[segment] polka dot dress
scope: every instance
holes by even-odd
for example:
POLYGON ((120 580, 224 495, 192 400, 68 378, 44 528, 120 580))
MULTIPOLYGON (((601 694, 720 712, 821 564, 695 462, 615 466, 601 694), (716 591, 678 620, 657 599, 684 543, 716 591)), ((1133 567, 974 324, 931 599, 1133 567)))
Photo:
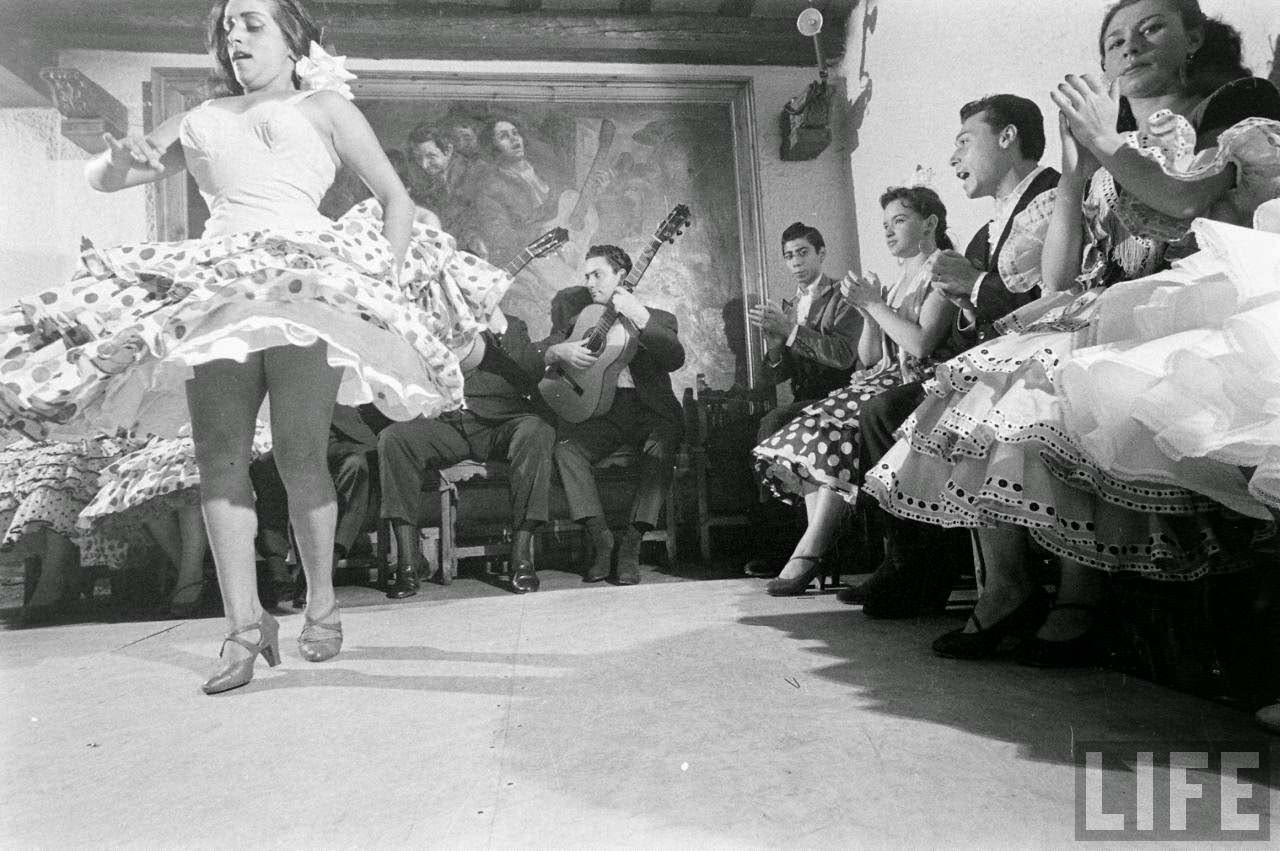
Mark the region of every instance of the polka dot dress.
POLYGON ((207 104, 189 113, 181 130, 187 164, 212 210, 207 236, 182 242, 128 244, 84 252, 79 273, 69 284, 28 297, 0 313, 0 427, 38 439, 75 439, 118 431, 173 437, 188 420, 184 386, 195 366, 217 360, 245 361, 251 354, 279 346, 308 346, 324 341, 329 363, 342 373, 337 402, 351 406, 371 402, 395 421, 434 415, 463 405, 463 376, 454 352, 501 318, 496 307, 511 283, 507 274, 469 253, 458 251, 452 236, 415 222, 405 263, 397 271, 376 201, 364 202, 333 223, 318 215, 316 205, 333 177, 333 165, 315 130, 296 108, 280 102, 240 116, 207 104))

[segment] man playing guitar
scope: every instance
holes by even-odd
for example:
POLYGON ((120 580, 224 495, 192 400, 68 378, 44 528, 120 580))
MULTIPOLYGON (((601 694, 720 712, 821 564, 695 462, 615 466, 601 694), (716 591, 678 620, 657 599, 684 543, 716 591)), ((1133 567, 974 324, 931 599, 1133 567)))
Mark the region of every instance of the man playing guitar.
POLYGON ((685 351, 678 339, 678 324, 674 314, 641 304, 634 294, 620 286, 633 267, 628 253, 613 245, 594 245, 587 251, 583 272, 585 286, 567 288, 557 293, 552 304, 552 330, 545 356, 545 364, 584 369, 597 358, 583 341, 569 339, 577 316, 589 304, 612 304, 621 319, 637 335, 638 351, 618 376, 616 397, 611 408, 580 423, 561 423, 554 454, 573 519, 587 527, 595 553, 583 581, 598 582, 609 575, 614 542, 606 521, 591 466, 623 446, 634 446, 639 452, 640 482, 632 506, 629 522, 617 549, 617 581, 621 586, 639 583, 639 549, 644 532, 656 526, 682 431, 681 409, 672 388, 670 373, 684 365, 685 351))

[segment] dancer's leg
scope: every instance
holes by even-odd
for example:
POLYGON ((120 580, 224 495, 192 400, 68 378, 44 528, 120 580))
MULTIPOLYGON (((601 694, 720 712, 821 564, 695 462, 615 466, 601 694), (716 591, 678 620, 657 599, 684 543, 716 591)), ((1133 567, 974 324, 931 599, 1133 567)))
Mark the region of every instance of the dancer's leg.
POLYGON ((277 347, 264 352, 264 366, 270 403, 274 456, 288 495, 289 514, 307 581, 307 609, 321 618, 334 604, 333 575, 333 554, 337 513, 336 495, 327 460, 330 425, 341 374, 327 363, 326 345, 322 342, 310 347, 277 347))
MULTIPOLYGON (((143 524, 152 538, 164 553, 176 571, 180 573, 182 552, 181 543, 181 533, 176 513, 169 512, 164 514, 150 514, 143 519, 143 524)), ((175 589, 182 584, 180 579, 175 589)))
MULTIPOLYGON (((982 624, 988 626, 999 621, 1025 601, 1034 592, 1034 581, 1027 567, 1027 539, 1024 529, 1014 527, 977 530, 981 560, 979 568, 985 570, 985 581, 982 593, 973 613, 982 624)), ((971 619, 965 627, 965 632, 975 632, 977 628, 971 619)))
MULTIPOLYGON (((257 413, 266 391, 261 355, 253 353, 244 364, 222 359, 197 366, 187 388, 196 461, 201 475, 201 506, 216 567, 229 633, 257 623, 262 615, 256 587, 254 540, 256 529, 253 492, 248 472, 257 413)), ((223 657, 230 662, 247 657, 247 651, 236 642, 226 642, 223 657)), ((251 641, 257 637, 251 633, 245 637, 251 641)))
POLYGON ((181 596, 180 602, 197 598, 203 586, 204 560, 208 542, 204 521, 198 504, 185 503, 176 510, 176 525, 179 531, 180 542, 178 563, 177 590, 187 589, 181 596))
POLYGON ((1062 558, 1061 563, 1061 577, 1055 602, 1056 606, 1050 610, 1048 617, 1037 633, 1037 637, 1050 641, 1066 641, 1084 634, 1098 621, 1105 590, 1105 579, 1102 571, 1090 568, 1062 558))
POLYGON ((806 507, 807 523, 805 531, 794 549, 792 557, 779 575, 783 580, 796 578, 812 567, 812 562, 798 557, 820 558, 825 555, 839 531, 840 523, 848 509, 848 504, 838 492, 830 488, 814 486, 806 483, 803 492, 806 507))
POLYGON ((63 535, 47 528, 31 530, 28 534, 37 536, 32 542, 33 551, 40 553, 41 569, 39 582, 28 604, 32 608, 59 603, 67 592, 69 580, 75 568, 75 563, 78 557, 78 550, 74 543, 63 535))

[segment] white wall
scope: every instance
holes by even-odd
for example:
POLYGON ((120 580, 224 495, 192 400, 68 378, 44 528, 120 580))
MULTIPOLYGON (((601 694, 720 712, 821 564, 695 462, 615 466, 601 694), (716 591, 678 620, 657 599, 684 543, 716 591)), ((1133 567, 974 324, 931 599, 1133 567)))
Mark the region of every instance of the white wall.
MULTIPOLYGON (((64 279, 74 268, 81 233, 102 244, 147 238, 147 192, 135 189, 106 197, 87 188, 81 175, 84 155, 69 144, 60 145, 64 159, 52 160, 46 150, 59 142, 53 110, 24 111, 43 116, 43 133, 18 125, 0 108, 0 159, 17 167, 0 169, 0 303, 64 279)), ((814 162, 784 163, 777 158, 780 141, 777 117, 787 99, 801 92, 816 75, 813 70, 790 68, 657 66, 545 62, 445 62, 422 60, 371 61, 352 57, 348 66, 359 75, 362 70, 448 72, 463 74, 584 74, 594 76, 750 77, 753 82, 763 229, 769 279, 790 288, 776 244, 782 229, 799 218, 823 228, 834 263, 842 268, 852 263, 857 253, 850 204, 847 149, 840 138, 814 162)), ((142 118, 142 83, 150 80, 152 67, 208 67, 204 54, 149 54, 96 51, 66 51, 60 57, 60 64, 82 70, 128 107, 131 123, 140 130, 142 118)))
MULTIPOLYGON (((853 94, 859 69, 865 67, 873 82, 871 99, 858 135, 859 145, 850 157, 857 231, 863 266, 881 273, 894 263, 883 243, 878 196, 889 185, 906 181, 919 163, 935 170, 935 185, 947 207, 953 239, 961 245, 990 217, 991 200, 966 200, 947 163, 959 123, 958 110, 964 103, 987 94, 1009 92, 1034 99, 1045 114, 1049 146, 1042 163, 1057 166, 1060 152, 1056 137, 1056 109, 1047 95, 1065 74, 1098 71, 1097 35, 1106 0, 865 0, 849 21, 849 46, 842 68, 853 94), (862 53, 864 13, 870 3, 877 21, 862 53)), ((1201 0, 1204 10, 1237 26, 1244 38, 1247 63, 1258 76, 1268 76, 1273 43, 1280 32, 1279 0, 1201 0)))

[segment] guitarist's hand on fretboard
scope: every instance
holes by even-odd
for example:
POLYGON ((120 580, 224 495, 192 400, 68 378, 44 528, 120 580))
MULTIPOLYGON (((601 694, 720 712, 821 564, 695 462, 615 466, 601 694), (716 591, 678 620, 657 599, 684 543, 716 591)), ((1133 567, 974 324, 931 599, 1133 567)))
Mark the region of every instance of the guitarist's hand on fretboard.
POLYGON ((629 320, 635 327, 637 331, 642 331, 648 323, 650 316, 648 309, 644 306, 632 292, 619 288, 612 294, 612 302, 617 313, 629 320))

